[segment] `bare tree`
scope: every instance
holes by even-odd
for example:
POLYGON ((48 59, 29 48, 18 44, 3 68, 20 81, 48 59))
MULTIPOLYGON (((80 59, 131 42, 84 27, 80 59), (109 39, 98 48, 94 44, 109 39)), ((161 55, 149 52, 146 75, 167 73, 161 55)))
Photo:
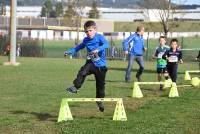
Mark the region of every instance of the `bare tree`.
POLYGON ((98 8, 96 7, 98 6, 97 1, 93 1, 92 4, 91 10, 89 12, 88 18, 94 18, 98 19, 100 17, 98 8))
MULTIPOLYGON (((160 21, 161 25, 163 29, 163 33, 166 38, 168 37, 168 33, 171 29, 172 27, 173 29, 173 25, 170 25, 170 22, 173 22, 173 17, 175 13, 178 8, 178 5, 174 4, 173 4, 171 0, 144 0, 144 2, 142 6, 146 8, 148 13, 147 13, 150 18, 150 9, 154 14, 154 16, 157 16, 160 21)), ((180 4, 186 1, 187 0, 178 0, 179 5, 180 4)))
POLYGON ((86 5, 86 1, 84 0, 69 0, 68 3, 68 8, 65 13, 64 17, 66 21, 66 22, 71 24, 70 26, 76 27, 77 35, 76 42, 75 42, 76 44, 79 43, 79 36, 80 28, 81 20, 83 15, 83 11, 86 5))

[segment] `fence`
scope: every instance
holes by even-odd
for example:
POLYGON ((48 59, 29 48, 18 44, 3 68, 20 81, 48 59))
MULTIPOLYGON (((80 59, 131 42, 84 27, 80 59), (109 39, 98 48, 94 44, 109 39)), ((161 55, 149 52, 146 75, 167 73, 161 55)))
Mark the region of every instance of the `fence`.
MULTIPOLYGON (((55 58, 59 58, 63 57, 63 52, 69 48, 74 46, 74 41, 72 40, 67 42, 60 45, 59 46, 59 41, 54 41, 38 40, 37 49, 38 52, 40 52, 40 54, 35 54, 34 56, 50 57, 55 58), (48 43, 51 42, 51 44, 48 43), (71 45, 66 45, 69 44, 71 45)), ((200 49, 198 42, 200 42, 200 39, 196 38, 183 38, 178 40, 181 42, 183 50, 183 57, 184 61, 195 61, 195 59, 200 49)), ((120 40, 110 40, 110 49, 109 47, 106 51, 107 58, 112 60, 114 59, 121 60, 125 60, 126 58, 122 49, 122 44, 121 46, 122 41, 120 40), (115 48, 113 51, 113 46, 115 46, 115 48)), ((151 40, 147 41, 146 39, 147 52, 144 53, 144 59, 148 61, 154 60, 152 58, 152 56, 158 43, 158 41, 156 40, 151 40)), ((8 42, 8 37, 2 36, 0 38, 0 50, 1 56, 5 50, 6 42, 8 42)), ((34 40, 29 40, 31 39, 25 40, 19 40, 17 41, 19 44, 32 44, 32 49, 34 44, 30 42, 37 42, 34 40)), ((86 52, 84 49, 74 56, 74 58, 85 58, 86 56, 86 52)), ((23 53, 20 55, 24 56, 22 55, 26 56, 27 54, 28 53, 24 54, 23 53)), ((25 46, 28 47, 27 45, 25 46)))

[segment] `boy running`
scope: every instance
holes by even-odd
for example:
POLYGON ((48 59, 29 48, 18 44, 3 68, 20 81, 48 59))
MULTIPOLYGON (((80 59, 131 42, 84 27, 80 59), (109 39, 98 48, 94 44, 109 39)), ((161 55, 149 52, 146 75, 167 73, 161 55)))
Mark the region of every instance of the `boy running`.
POLYGON ((172 82, 176 82, 177 78, 178 63, 182 63, 181 64, 183 63, 182 57, 182 53, 181 49, 178 49, 178 40, 176 39, 172 39, 170 43, 171 46, 169 50, 167 50, 163 56, 164 59, 167 59, 167 68, 169 75, 172 80, 172 82))
MULTIPOLYGON (((165 46, 166 42, 166 40, 164 36, 160 36, 159 41, 159 46, 157 47, 153 56, 153 58, 156 58, 157 60, 157 78, 159 82, 160 82, 162 78, 162 74, 164 76, 167 81, 168 78, 168 74, 166 64, 167 66, 167 60, 162 58, 163 54, 168 50, 169 50, 169 48, 166 44, 165 46)), ((163 86, 161 83, 160 88, 160 90, 163 90, 163 86)))
MULTIPOLYGON (((96 98, 104 98, 105 96, 105 79, 107 70, 106 63, 106 50, 108 47, 109 46, 107 41, 104 37, 103 35, 97 33, 96 30, 96 23, 93 21, 87 21, 84 25, 84 29, 87 36, 87 37, 84 38, 82 43, 75 47, 67 51, 65 51, 64 55, 68 55, 72 54, 72 55, 84 48, 86 48, 88 55, 87 54, 87 59, 85 65, 82 66, 78 73, 76 78, 73 82, 74 85, 66 89, 69 92, 73 93, 77 93, 78 90, 82 85, 87 75, 94 74, 96 81, 96 98)), ((104 110, 104 106, 102 102, 97 102, 99 109, 102 113, 104 110)))

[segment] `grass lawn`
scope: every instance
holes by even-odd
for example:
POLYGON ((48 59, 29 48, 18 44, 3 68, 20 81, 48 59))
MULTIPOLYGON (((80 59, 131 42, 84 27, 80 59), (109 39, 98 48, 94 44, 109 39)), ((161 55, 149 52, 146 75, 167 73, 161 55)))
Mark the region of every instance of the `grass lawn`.
MULTIPOLYGON (((2 62, 6 61, 7 57, 0 57, 0 133, 5 134, 20 134, 24 133, 33 134, 52 134, 56 133, 77 134, 131 134, 135 133, 140 134, 152 133, 187 134, 196 134, 200 132, 200 87, 178 87, 180 98, 168 98, 169 88, 162 92, 160 92, 158 86, 143 86, 141 87, 144 97, 140 99, 132 98, 132 89, 133 83, 124 83, 124 71, 127 65, 127 62, 121 61, 108 61, 108 68, 109 68, 106 79, 106 97, 122 97, 123 99, 128 120, 126 122, 112 121, 115 104, 110 102, 105 102, 105 112, 103 113, 99 112, 95 103, 82 103, 76 102, 69 104, 74 118, 74 120, 60 123, 57 123, 58 116, 61 100, 62 98, 81 97, 95 97, 95 82, 93 76, 88 76, 79 93, 77 94, 70 94, 65 92, 65 88, 71 84, 81 66, 84 64, 84 60, 80 59, 46 58, 20 58, 16 60, 22 64, 18 67, 8 66, 3 66, 2 62)), ((190 62, 179 65, 178 85, 188 84, 190 83, 184 80, 184 74, 185 70, 198 70, 198 64, 194 62, 190 62)), ((143 75, 143 81, 156 81, 155 66, 155 62, 145 62, 146 69, 143 75)), ((132 73, 132 80, 135 80, 134 76, 136 71, 137 65, 134 65, 132 73)), ((192 74, 193 77, 198 75, 192 74)))

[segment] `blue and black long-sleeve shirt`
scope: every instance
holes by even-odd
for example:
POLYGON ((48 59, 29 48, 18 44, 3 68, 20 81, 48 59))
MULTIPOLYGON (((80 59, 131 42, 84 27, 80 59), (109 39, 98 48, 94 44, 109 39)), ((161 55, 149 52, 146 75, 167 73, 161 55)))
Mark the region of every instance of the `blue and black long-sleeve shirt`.
POLYGON ((173 51, 171 47, 170 49, 166 51, 162 57, 164 59, 168 59, 168 65, 173 65, 178 64, 179 61, 182 60, 182 51, 180 49, 176 49, 176 51, 173 51))
POLYGON ((143 36, 142 36, 136 32, 135 33, 130 35, 129 37, 124 40, 122 46, 123 44, 123 50, 125 51, 129 51, 129 52, 131 55, 142 56, 145 48, 143 36), (131 43, 131 48, 130 46, 131 43), (129 50, 130 47, 130 52, 129 50))
POLYGON ((77 46, 75 48, 75 52, 77 52, 82 49, 85 48, 86 48, 87 52, 89 53, 97 49, 99 52, 98 51, 99 60, 94 60, 96 61, 92 60, 92 61, 96 67, 99 67, 106 66, 106 50, 109 46, 108 42, 103 35, 96 33, 94 37, 92 38, 86 37, 84 38, 82 43, 81 43, 77 46))

